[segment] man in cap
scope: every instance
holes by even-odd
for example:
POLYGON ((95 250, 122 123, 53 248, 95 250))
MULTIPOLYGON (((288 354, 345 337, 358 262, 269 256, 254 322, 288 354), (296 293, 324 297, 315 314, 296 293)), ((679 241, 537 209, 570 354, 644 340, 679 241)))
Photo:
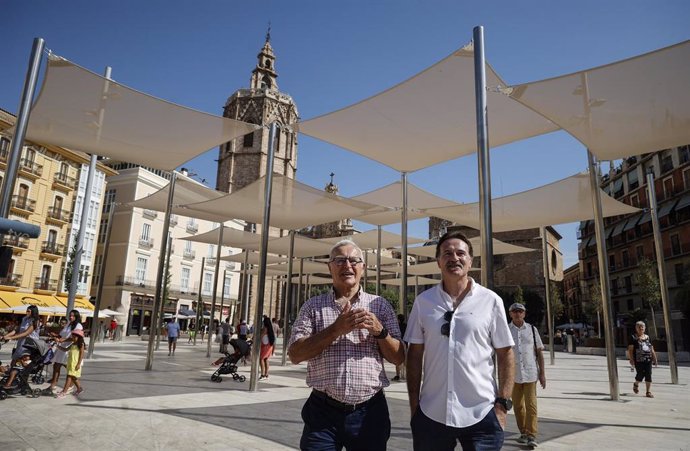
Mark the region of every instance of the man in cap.
POLYGON ((526 307, 520 303, 513 303, 508 310, 512 321, 509 326, 515 344, 513 350, 515 357, 515 381, 512 393, 512 397, 515 409, 516 420, 521 436, 516 440, 522 444, 526 444, 533 448, 537 446, 536 436, 537 432, 537 404, 536 383, 538 379, 542 388, 546 387, 542 340, 536 328, 525 321, 526 307))
POLYGON ((472 264, 472 246, 468 238, 458 231, 451 231, 441 236, 436 248, 436 259, 442 274, 443 282, 417 296, 410 315, 404 340, 409 344, 407 363, 407 385, 412 416, 411 426, 415 451, 454 450, 458 440, 463 449, 499 450, 503 445, 507 411, 512 407, 511 398, 514 366, 512 348, 513 342, 508 326, 502 300, 497 294, 474 281, 468 274, 472 264), (497 358, 498 384, 494 378, 494 352, 497 358))
POLYGON ((176 348, 176 344, 180 333, 180 326, 175 315, 166 325, 167 334, 169 351, 168 356, 171 356, 171 353, 174 356, 176 348))
POLYGON ((365 292, 359 283, 365 269, 362 250, 351 240, 341 240, 331 250, 328 266, 333 282, 333 288, 328 292, 311 298, 302 307, 292 329, 292 334, 288 343, 288 353, 293 364, 308 361, 306 382, 313 390, 302 410, 304 425, 300 446, 302 450, 346 449, 351 450, 386 450, 391 428, 388 406, 383 389, 390 384, 384 369, 384 359, 395 365, 404 362, 404 350, 395 313, 386 299, 365 292))

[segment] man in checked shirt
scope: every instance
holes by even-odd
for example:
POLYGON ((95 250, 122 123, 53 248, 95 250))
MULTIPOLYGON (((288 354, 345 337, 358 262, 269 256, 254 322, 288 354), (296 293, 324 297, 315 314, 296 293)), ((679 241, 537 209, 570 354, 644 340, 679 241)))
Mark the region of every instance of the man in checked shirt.
POLYGON ((331 249, 328 267, 333 280, 333 288, 330 292, 311 298, 303 305, 293 327, 288 349, 290 360, 295 364, 308 360, 306 384, 314 389, 301 411, 304 425, 300 446, 302 450, 340 449, 344 446, 348 450, 385 450, 390 435, 391 425, 387 403, 383 391, 390 383, 384 370, 383 358, 396 366, 404 361, 404 350, 395 313, 390 305, 384 298, 366 293, 360 285, 364 264, 362 251, 352 240, 341 240, 331 249))

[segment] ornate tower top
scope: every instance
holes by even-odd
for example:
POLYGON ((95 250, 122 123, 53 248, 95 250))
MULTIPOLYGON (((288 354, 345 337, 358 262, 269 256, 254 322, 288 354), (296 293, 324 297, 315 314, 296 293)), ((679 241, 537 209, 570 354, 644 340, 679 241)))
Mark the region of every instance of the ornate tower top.
POLYGON ((275 71, 275 56, 270 41, 270 23, 266 35, 266 39, 263 47, 257 56, 257 65, 252 72, 252 76, 250 80, 250 89, 261 89, 278 90, 277 79, 278 75, 275 71))
POLYGON ((325 186, 325 191, 332 194, 337 194, 338 192, 338 186, 333 183, 335 174, 333 172, 329 174, 331 178, 330 183, 325 186))

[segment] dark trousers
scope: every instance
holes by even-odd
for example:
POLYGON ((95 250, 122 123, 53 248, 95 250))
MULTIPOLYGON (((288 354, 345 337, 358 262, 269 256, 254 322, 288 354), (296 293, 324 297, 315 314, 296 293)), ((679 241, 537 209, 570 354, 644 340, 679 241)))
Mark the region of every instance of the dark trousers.
POLYGON ((307 451, 323 451, 340 450, 344 447, 350 451, 365 450, 369 451, 386 450, 386 445, 390 435, 391 425, 387 403, 384 394, 375 397, 368 403, 352 411, 347 411, 337 407, 312 393, 303 407, 301 415, 304 422, 303 434, 300 443, 300 449, 307 451))
POLYGON ((493 451, 500 450, 503 445, 504 433, 493 409, 478 423, 464 428, 455 428, 435 421, 428 417, 418 408, 410 422, 413 436, 413 446, 415 451, 453 451, 458 441, 464 451, 493 451))
POLYGON ((636 374, 635 379, 638 383, 644 379, 647 382, 652 382, 652 361, 646 362, 635 362, 636 374))

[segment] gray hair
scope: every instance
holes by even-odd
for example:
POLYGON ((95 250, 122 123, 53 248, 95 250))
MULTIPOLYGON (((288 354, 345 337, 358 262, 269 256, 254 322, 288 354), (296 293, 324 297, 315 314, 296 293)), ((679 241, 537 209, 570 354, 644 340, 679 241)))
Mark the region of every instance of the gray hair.
POLYGON ((334 257, 334 251, 342 247, 347 246, 351 246, 356 249, 359 253, 360 258, 363 258, 363 251, 355 242, 350 239, 344 239, 339 241, 333 245, 329 252, 329 257, 332 258, 334 257))
POLYGON ((637 321, 635 325, 637 328, 637 326, 641 326, 646 327, 646 324, 642 321, 637 321))

